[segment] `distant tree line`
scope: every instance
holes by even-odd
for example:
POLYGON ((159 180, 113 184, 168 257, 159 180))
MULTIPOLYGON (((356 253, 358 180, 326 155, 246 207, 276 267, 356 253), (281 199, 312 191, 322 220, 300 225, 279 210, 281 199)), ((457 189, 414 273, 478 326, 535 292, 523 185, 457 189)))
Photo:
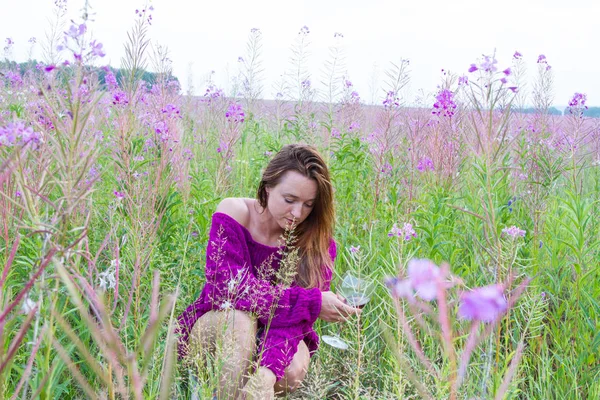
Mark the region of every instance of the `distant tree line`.
MULTIPOLYGON (((37 71, 36 67, 38 64, 38 60, 32 60, 25 62, 18 63, 14 61, 4 60, 6 61, 0 61, 0 69, 9 69, 13 71, 18 71, 22 77, 27 71, 35 71, 40 74, 44 71, 37 71)), ((143 72, 140 72, 141 79, 149 84, 154 84, 159 74, 144 70, 143 72)), ((107 72, 105 67, 88 67, 97 74, 99 82, 103 87, 105 84, 105 77, 107 72)), ((109 67, 107 68, 115 75, 117 82, 121 82, 124 75, 125 75, 126 71, 120 68, 109 67)), ((169 81, 173 80, 178 81, 178 77, 172 76, 169 81)))

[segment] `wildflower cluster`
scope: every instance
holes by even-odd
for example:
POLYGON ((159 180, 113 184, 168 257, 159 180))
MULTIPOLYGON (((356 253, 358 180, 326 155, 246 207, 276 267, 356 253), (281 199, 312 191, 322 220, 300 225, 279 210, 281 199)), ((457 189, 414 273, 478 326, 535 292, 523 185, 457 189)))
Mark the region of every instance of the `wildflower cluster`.
POLYGON ((386 97, 386 98, 383 102, 383 104, 386 110, 394 109, 399 107, 400 105, 400 100, 396 93, 393 91, 388 91, 386 97))
POLYGON ((241 105, 235 102, 231 102, 225 114, 225 116, 229 122, 238 123, 242 123, 244 122, 245 114, 243 110, 241 105))
POLYGON ((203 101, 209 104, 214 101, 225 96, 223 90, 217 87, 213 84, 210 84, 207 88, 203 96, 203 101))
POLYGON ((586 103, 587 99, 587 95, 582 93, 575 93, 571 100, 569 102, 568 109, 570 114, 577 116, 582 117, 584 110, 588 109, 586 103))
POLYGON ((388 234, 388 237, 395 237, 402 238, 406 241, 410 241, 413 238, 418 237, 411 223, 404 223, 402 228, 398 227, 396 223, 395 223, 392 228, 388 234))
POLYGON ((430 157, 422 157, 418 162, 416 169, 421 172, 429 171, 433 171, 434 169, 434 164, 430 157))
POLYGON ((41 140, 41 133, 35 132, 32 127, 26 127, 24 122, 17 120, 17 121, 9 123, 4 127, 0 127, 0 147, 24 146, 29 143, 38 144, 41 140))
POLYGON ((451 118, 455 113, 457 106, 454 100, 454 94, 451 90, 447 89, 443 89, 438 93, 436 97, 436 101, 433 106, 432 114, 437 116, 451 118))
POLYGON ((513 225, 513 226, 506 228, 502 229, 502 234, 505 235, 509 236, 513 238, 520 237, 525 237, 526 231, 519 228, 513 225))
MULTIPOLYGON (((418 298, 428 302, 438 299, 438 295, 448 287, 452 286, 452 280, 446 281, 444 271, 429 259, 411 259, 408 264, 408 277, 404 279, 394 277, 386 279, 386 284, 390 289, 392 295, 397 298, 403 298, 412 303, 416 302, 418 298)), ((458 315, 460 319, 473 321, 490 322, 496 321, 499 316, 507 310, 507 304, 504 294, 504 289, 502 285, 490 285, 467 291, 463 291, 460 296, 458 315)))

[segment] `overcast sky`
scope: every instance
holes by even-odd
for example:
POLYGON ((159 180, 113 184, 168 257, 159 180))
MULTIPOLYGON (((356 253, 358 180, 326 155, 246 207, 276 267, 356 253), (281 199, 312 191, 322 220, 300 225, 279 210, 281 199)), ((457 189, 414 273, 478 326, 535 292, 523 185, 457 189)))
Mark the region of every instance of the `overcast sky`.
MULTIPOLYGON (((443 69, 462 74, 483 54, 496 53, 500 69, 510 65, 513 53, 518 50, 526 60, 532 83, 538 55, 545 54, 554 73, 555 105, 565 106, 575 92, 587 93, 589 105, 600 106, 600 54, 598 47, 600 32, 600 3, 596 0, 565 1, 561 0, 509 0, 499 1, 471 0, 371 1, 295 0, 235 0, 213 1, 153 0, 153 22, 149 34, 155 43, 168 46, 175 74, 186 91, 190 73, 198 95, 204 92, 204 79, 211 70, 215 71, 214 80, 221 87, 228 88, 231 76, 237 72, 239 56, 244 56, 249 31, 258 27, 262 33, 265 84, 264 97, 273 97, 277 91, 271 86, 290 65, 291 47, 301 27, 306 26, 310 29, 311 55, 309 61, 313 85, 319 88, 321 71, 328 56, 328 47, 334 44, 334 32, 343 33, 348 75, 363 99, 371 98, 369 87, 375 63, 382 72, 393 60, 410 59, 410 88, 408 95, 412 97, 421 89, 428 93, 435 92, 443 69)), ((12 58, 22 62, 27 59, 30 37, 36 37, 38 41, 32 56, 41 58, 40 44, 48 30, 54 4, 54 0, 0 0, 0 39, 4 48, 6 37, 15 41, 12 58)), ((124 52, 123 45, 135 19, 134 9, 144 7, 144 1, 124 0, 91 0, 93 20, 89 25, 95 38, 102 42, 107 54, 102 63, 118 67, 124 52)), ((79 21, 84 0, 68 0, 68 17, 79 21)))

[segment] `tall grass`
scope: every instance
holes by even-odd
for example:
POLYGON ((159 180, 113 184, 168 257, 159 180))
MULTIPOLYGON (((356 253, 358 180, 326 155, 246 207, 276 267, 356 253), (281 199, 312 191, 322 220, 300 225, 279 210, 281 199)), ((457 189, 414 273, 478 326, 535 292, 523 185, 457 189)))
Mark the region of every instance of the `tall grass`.
MULTIPOLYGON (((393 66, 381 91, 381 104, 365 105, 345 73, 341 47, 335 45, 323 70, 323 86, 313 85, 306 69, 310 31, 303 27, 293 45, 290 71, 282 78, 275 101, 261 101, 260 31, 251 31, 241 71, 243 96, 230 99, 210 81, 201 99, 183 96, 171 73, 166 49, 155 46, 154 67, 160 74, 157 82, 141 82, 140 73, 148 64, 150 8, 138 13, 126 44, 125 77, 118 83, 113 75, 102 84, 91 65, 100 61, 102 53, 89 35, 88 20, 73 25, 65 42, 49 33, 46 64, 21 75, 7 58, 0 66, 0 207, 1 213, 0 398, 186 398, 190 395, 189 372, 175 358, 174 317, 198 296, 205 279, 203 267, 210 217, 220 199, 229 196, 254 196, 262 168, 282 144, 306 140, 316 144, 328 158, 335 188, 337 259, 332 290, 346 270, 378 282, 377 291, 361 316, 341 326, 340 335, 352 344, 346 352, 322 344, 303 386, 290 398, 414 398, 425 394, 438 398, 452 395, 466 344, 472 345, 459 391, 466 398, 594 398, 600 396, 600 284, 600 203, 600 123, 583 117, 585 98, 574 97, 565 117, 547 115, 552 102, 552 71, 544 57, 499 57, 511 71, 502 72, 491 55, 475 62, 475 72, 443 75, 441 85, 421 108, 407 108, 401 92, 411 77, 407 60, 393 66), (502 282, 511 294, 526 276, 532 279, 518 302, 475 344, 469 342, 469 326, 455 318, 457 297, 430 304, 431 310, 451 316, 441 325, 394 300, 383 283, 386 276, 405 275, 408 261, 415 257, 448 263, 463 289, 502 282), (410 223, 417 233, 409 242, 388 235, 394 224, 410 223), (539 72, 533 84, 523 82, 524 58, 534 60, 539 72), (512 109, 535 103, 538 114, 521 116, 512 109), (513 226, 525 231, 524 237, 511 237, 503 231, 513 226), (63 57, 69 56, 69 66, 52 49, 63 42, 63 57), (315 99, 327 99, 325 108, 317 106, 315 99), (446 326, 441 337, 435 327, 446 326)), ((219 381, 209 374, 201 374, 200 388, 210 396, 219 381)), ((324 334, 339 328, 317 321, 316 329, 324 334)))

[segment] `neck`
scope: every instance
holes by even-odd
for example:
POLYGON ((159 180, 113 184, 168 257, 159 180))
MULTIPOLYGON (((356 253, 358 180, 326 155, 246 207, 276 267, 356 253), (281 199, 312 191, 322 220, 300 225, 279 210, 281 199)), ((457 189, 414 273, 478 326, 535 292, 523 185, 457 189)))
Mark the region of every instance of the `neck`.
POLYGON ((256 201, 254 208, 256 212, 255 216, 256 216, 254 227, 255 227, 255 231, 271 243, 273 243, 279 240, 284 231, 279 225, 272 215, 268 209, 262 208, 256 201))

